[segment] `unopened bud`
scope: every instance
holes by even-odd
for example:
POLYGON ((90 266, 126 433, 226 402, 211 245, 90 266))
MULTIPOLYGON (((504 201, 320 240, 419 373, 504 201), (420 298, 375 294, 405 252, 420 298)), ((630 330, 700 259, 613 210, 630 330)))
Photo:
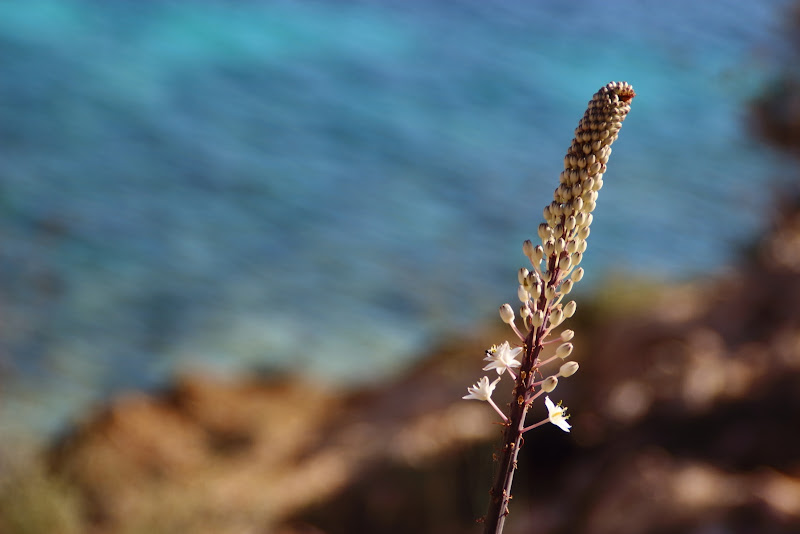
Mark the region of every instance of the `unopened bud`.
POLYGON ((541 296, 543 284, 541 280, 538 281, 537 281, 535 286, 533 287, 532 288, 531 294, 535 296, 537 300, 541 296))
POLYGON ((582 259, 582 253, 580 252, 576 252, 576 253, 572 255, 572 262, 573 266, 575 266, 579 265, 582 259))
POLYGON ((531 240, 525 240, 523 243, 523 254, 529 258, 532 258, 534 252, 534 248, 533 244, 531 240))
POLYGON ((572 198, 571 195, 571 185, 568 183, 561 183, 554 193, 554 198, 559 201, 565 203, 572 198))
POLYGON ((543 324, 544 320, 544 314, 542 310, 539 310, 532 314, 531 318, 531 322, 534 327, 539 327, 543 324))
MULTIPOLYGON (((569 343, 565 343, 561 345, 556 349, 556 354, 559 358, 564 359, 568 357, 572 353, 573 349, 573 344, 569 343)), ((572 332, 570 329, 564 332, 572 332)), ((562 337, 563 339, 563 332, 562 337)))
POLYGON ((579 267, 572 272, 571 277, 572 281, 576 283, 580 281, 583 277, 584 273, 584 269, 579 267))
POLYGON ((579 368, 579 364, 575 361, 571 361, 564 364, 560 367, 559 375, 563 377, 567 377, 571 376, 576 373, 579 368))
POLYGON ((555 240, 552 238, 547 239, 549 240, 544 241, 543 246, 544 251, 545 255, 549 257, 552 256, 555 251, 555 240))
POLYGON ((556 309, 551 312, 549 318, 549 322, 552 327, 558 326, 564 319, 564 315, 562 309, 556 309))
POLYGON ((540 287, 541 281, 537 272, 532 270, 528 275, 524 281, 523 284, 528 292, 533 296, 538 296, 540 292, 540 287))
POLYGON ((519 285, 521 286, 518 286, 518 297, 521 302, 526 302, 530 299, 530 295, 523 285, 519 285))
POLYGON ((576 302, 574 301, 570 301, 564 306, 563 311, 566 318, 569 318, 573 316, 576 310, 576 302))
POLYGON ((508 324, 512 323, 514 320, 514 312, 510 305, 506 303, 506 304, 502 305, 499 309, 500 316, 503 321, 508 324))
POLYGON ((574 338, 574 331, 570 329, 566 330, 562 331, 560 335, 560 339, 563 341, 568 341, 574 338))
POLYGON ((518 272, 518 282, 523 285, 524 285, 529 273, 528 269, 524 268, 520 268, 518 272))
POLYGON ((579 246, 579 242, 574 239, 570 239, 567 243, 566 250, 569 254, 573 254, 577 251, 579 246))
POLYGON ((563 271, 568 271, 571 266, 571 259, 569 255, 564 255, 559 258, 558 265, 559 269, 563 271))
POLYGON ((542 382, 541 387, 544 392, 548 393, 553 391, 557 386, 558 382, 558 378, 555 376, 549 376, 542 382))
POLYGON ((555 289, 552 286, 548 285, 544 287, 544 293, 545 299, 549 301, 555 298, 556 293, 555 289))
POLYGON ((534 249, 532 260, 532 264, 538 265, 541 261, 544 256, 544 251, 542 246, 541 245, 537 245, 534 249))
POLYGON ((586 251, 588 245, 586 241, 581 241, 578 246, 578 252, 583 253, 586 251))
POLYGON ((560 292, 565 295, 569 293, 571 291, 573 284, 572 280, 568 279, 568 280, 563 281, 560 287, 560 292))
POLYGON ((586 240, 589 237, 590 233, 590 227, 588 226, 584 226, 579 229, 577 234, 578 238, 582 240, 586 240))

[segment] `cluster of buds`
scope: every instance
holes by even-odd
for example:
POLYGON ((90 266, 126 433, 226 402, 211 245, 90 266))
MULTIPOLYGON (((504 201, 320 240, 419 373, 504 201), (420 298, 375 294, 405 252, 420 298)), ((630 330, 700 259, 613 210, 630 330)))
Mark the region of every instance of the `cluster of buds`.
POLYGON ((631 85, 624 82, 612 82, 599 90, 593 97, 575 132, 575 136, 564 159, 564 166, 552 202, 543 209, 544 222, 538 227, 539 245, 528 240, 523 243, 523 253, 530 259, 531 267, 518 270, 519 319, 509 303, 500 307, 500 318, 511 327, 520 342, 513 347, 508 341, 487 350, 485 371, 495 369, 499 376, 492 382, 485 376, 462 398, 486 401, 495 409, 506 425, 504 448, 487 518, 487 532, 500 532, 506 514, 513 471, 523 432, 550 422, 567 432, 571 429, 565 408, 544 397, 549 416, 534 424, 525 427, 526 414, 535 399, 557 388, 559 379, 573 375, 580 368, 577 362, 567 361, 573 350, 573 330, 563 330, 558 334, 554 331, 577 311, 575 301, 566 299, 575 284, 583 278, 584 271, 580 264, 585 253, 594 211, 613 143, 630 109, 630 104, 635 94, 631 85), (515 382, 513 399, 507 416, 491 399, 492 391, 506 370, 515 382), (544 360, 540 358, 545 345, 559 343, 552 356, 544 360), (561 362, 560 369, 545 376, 544 370, 555 362, 561 362))
MULTIPOLYGON (((523 253, 530 259, 531 267, 518 270, 518 297, 521 303, 519 310, 521 330, 511 304, 505 304, 499 309, 501 319, 512 328, 522 345, 512 349, 507 341, 486 351, 488 363, 484 370, 495 369, 500 376, 507 370, 513 379, 524 384, 523 402, 528 405, 541 394, 552 392, 558 384, 558 379, 570 376, 578 370, 579 364, 573 361, 563 363, 557 372, 546 377, 541 374, 543 368, 552 362, 565 360, 572 354, 573 346, 570 342, 574 335, 573 330, 564 330, 556 337, 553 331, 576 312, 575 300, 563 301, 585 274, 579 265, 586 250, 598 194, 603 185, 603 177, 611 151, 611 144, 616 140, 623 121, 630 109, 630 103, 635 94, 631 86, 623 82, 612 82, 595 94, 577 128, 572 143, 567 152, 553 201, 543 209, 544 222, 539 225, 538 235, 542 243, 535 245, 529 239, 523 243, 523 253), (540 346, 556 342, 560 343, 553 356, 543 361, 539 360, 540 346), (535 355, 534 359, 524 366, 524 358, 535 355), (515 358, 526 349, 522 363, 515 358), (512 370, 519 367, 523 369, 519 377, 512 370), (537 373, 542 380, 534 380, 537 373)), ((491 393, 501 377, 491 383, 486 376, 476 386, 469 388, 465 399, 487 400, 507 423, 509 418, 491 401, 491 393)), ((526 431, 549 421, 568 432, 570 427, 564 414, 565 408, 558 408, 547 397, 548 418, 521 430, 526 431)))

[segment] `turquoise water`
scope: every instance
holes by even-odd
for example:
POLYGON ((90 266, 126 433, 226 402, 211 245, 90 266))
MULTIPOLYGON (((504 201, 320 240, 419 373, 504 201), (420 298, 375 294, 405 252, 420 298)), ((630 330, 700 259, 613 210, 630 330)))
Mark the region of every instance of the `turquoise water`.
POLYGON ((746 129, 746 102, 762 89, 778 66, 788 2, 484 2, 106 2, 44 1, 0 3, 0 244, 2 429, 52 430, 98 401, 128 388, 159 387, 175 372, 198 367, 231 374, 253 369, 300 372, 330 384, 361 383, 399 371, 429 346, 494 316, 497 305, 514 299, 522 240, 533 236, 556 182, 572 132, 593 92, 610 80, 629 80, 639 93, 612 158, 592 230, 584 289, 591 289, 607 271, 626 270, 672 279, 718 272, 768 220, 763 213, 775 183, 789 179, 787 162, 751 138, 746 129))

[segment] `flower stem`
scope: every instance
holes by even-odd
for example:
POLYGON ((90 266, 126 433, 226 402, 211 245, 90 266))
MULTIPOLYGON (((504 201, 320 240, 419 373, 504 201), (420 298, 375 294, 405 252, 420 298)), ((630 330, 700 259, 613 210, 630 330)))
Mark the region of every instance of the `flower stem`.
POLYGON ((549 422, 550 422, 549 418, 546 418, 534 424, 524 428, 522 431, 524 433, 528 431, 543 425, 549 422))
POLYGON ((508 423, 508 419, 506 416, 499 408, 490 397, 487 401, 500 416, 504 422, 508 423))
POLYGON ((524 356, 514 391, 508 422, 503 439, 503 447, 499 459, 499 466, 495 481, 490 492, 490 500, 485 522, 485 534, 498 534, 502 532, 508 511, 508 504, 511 498, 511 489, 519 451, 521 444, 525 419, 530 404, 524 400, 534 378, 534 363, 542 349, 541 338, 542 329, 536 329, 529 332, 525 340, 524 356))

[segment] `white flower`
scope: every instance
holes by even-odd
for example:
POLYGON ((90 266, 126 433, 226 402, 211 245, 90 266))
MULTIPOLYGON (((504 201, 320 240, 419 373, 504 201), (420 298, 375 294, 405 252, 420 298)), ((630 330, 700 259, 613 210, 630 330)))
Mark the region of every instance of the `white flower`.
POLYGON ((560 405, 555 405, 547 396, 545 399, 545 403, 548 410, 548 417, 550 422, 566 432, 570 432, 571 425, 568 424, 567 419, 568 416, 565 416, 565 412, 567 408, 560 405))
POLYGON ((461 398, 466 399, 473 399, 483 401, 490 401, 492 393, 500 379, 500 376, 490 384, 488 377, 485 376, 480 379, 476 385, 468 388, 468 395, 461 398))
POLYGON ((522 350, 522 347, 510 348, 509 343, 506 341, 498 347, 494 347, 488 351, 485 360, 491 362, 481 370, 487 371, 492 369, 496 369, 498 375, 502 375, 505 370, 521 366, 520 362, 515 359, 522 350))

